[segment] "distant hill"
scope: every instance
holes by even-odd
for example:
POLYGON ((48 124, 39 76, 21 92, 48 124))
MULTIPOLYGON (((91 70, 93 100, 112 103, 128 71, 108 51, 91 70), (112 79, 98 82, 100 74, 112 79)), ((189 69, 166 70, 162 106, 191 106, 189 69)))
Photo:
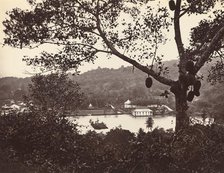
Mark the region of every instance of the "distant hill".
MULTIPOLYGON (((85 101, 84 107, 91 103, 93 106, 100 107, 104 106, 107 102, 116 105, 121 105, 125 100, 129 99, 140 104, 157 103, 163 103, 167 104, 173 108, 174 106, 174 97, 171 93, 168 99, 160 96, 165 90, 169 90, 169 87, 162 84, 154 80, 151 88, 149 89, 145 87, 145 80, 148 76, 146 74, 135 68, 131 67, 122 67, 117 69, 100 68, 86 72, 82 74, 75 76, 70 75, 70 78, 79 83, 82 89, 86 96, 85 101)), ((13 98, 16 91, 24 91, 21 93, 26 93, 28 84, 31 82, 31 78, 22 78, 9 77, 5 78, 0 78, 0 100, 3 100, 7 98, 13 98)), ((169 74, 166 76, 172 79, 177 80, 178 61, 173 60, 164 62, 164 66, 167 66, 169 70, 169 74)), ((204 98, 203 93, 209 92, 212 87, 206 80, 203 80, 202 91, 201 89, 202 96, 198 98, 204 98)), ((200 72, 206 76, 207 76, 209 67, 207 64, 200 72)))
POLYGON ((3 77, 5 78, 0 78, 0 87, 5 86, 9 86, 12 91, 17 90, 15 89, 27 87, 30 82, 31 82, 31 78, 29 77, 25 78, 9 77, 3 77))
POLYGON ((11 99, 18 100, 22 100, 24 95, 27 93, 28 89, 27 90, 28 85, 31 81, 31 78, 22 78, 10 77, 6 77, 4 78, 0 78, 0 106, 1 106, 6 103, 8 103, 11 99))
MULTIPOLYGON (((146 88, 145 83, 145 79, 149 76, 136 68, 130 67, 122 67, 118 69, 99 68, 95 70, 92 70, 77 76, 72 76, 71 78, 79 83, 84 91, 88 97, 87 96, 88 101, 87 102, 91 103, 96 106, 102 106, 106 103, 118 104, 118 105, 123 103, 128 99, 133 100, 131 101, 136 101, 140 99, 145 100, 156 102, 163 99, 163 98, 159 95, 170 88, 161 84, 155 80, 153 80, 153 84, 150 89, 146 88)), ((176 61, 171 61, 166 63, 171 66, 170 71, 171 69, 169 76, 172 76, 172 78, 176 78, 178 76, 174 72, 176 67, 176 61)), ((166 100, 163 101, 167 102, 166 100)))

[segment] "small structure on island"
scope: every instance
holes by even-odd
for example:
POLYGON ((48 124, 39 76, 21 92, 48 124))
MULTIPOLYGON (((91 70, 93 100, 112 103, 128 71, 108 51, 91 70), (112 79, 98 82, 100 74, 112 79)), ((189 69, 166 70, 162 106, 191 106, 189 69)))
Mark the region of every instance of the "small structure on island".
POLYGON ((132 111, 132 115, 135 117, 152 117, 153 115, 153 111, 150 109, 146 107, 138 107, 133 110, 132 111))
POLYGON ((132 105, 131 101, 129 99, 124 103, 124 107, 125 109, 136 108, 136 105, 132 105))
POLYGON ((90 121, 89 121, 91 125, 95 130, 108 129, 108 128, 104 122, 99 122, 98 118, 95 122, 90 119, 90 121))

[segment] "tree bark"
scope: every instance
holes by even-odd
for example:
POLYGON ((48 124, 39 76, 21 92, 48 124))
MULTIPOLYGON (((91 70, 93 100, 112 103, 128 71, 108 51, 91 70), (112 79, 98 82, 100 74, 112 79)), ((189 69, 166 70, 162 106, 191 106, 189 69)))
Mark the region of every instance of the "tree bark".
POLYGON ((187 127, 189 124, 189 118, 186 112, 188 108, 187 101, 187 90, 186 88, 182 88, 178 94, 175 94, 176 110, 176 125, 175 130, 176 132, 182 129, 187 127))
POLYGON ((186 83, 185 83, 180 79, 186 78, 186 72, 185 65, 186 67, 187 58, 185 54, 185 50, 183 44, 181 35, 180 22, 180 15, 181 1, 183 0, 176 0, 176 7, 174 15, 174 23, 175 39, 179 55, 180 60, 179 63, 179 79, 178 83, 179 87, 179 91, 175 93, 176 111, 176 126, 175 130, 176 132, 188 126, 189 124, 189 119, 186 112, 188 108, 187 101, 187 91, 188 87, 186 83))

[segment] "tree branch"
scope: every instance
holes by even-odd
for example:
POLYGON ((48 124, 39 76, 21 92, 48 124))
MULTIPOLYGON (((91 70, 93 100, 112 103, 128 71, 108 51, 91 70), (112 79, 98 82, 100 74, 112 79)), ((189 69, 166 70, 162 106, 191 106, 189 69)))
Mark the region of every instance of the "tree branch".
POLYGON ((78 1, 80 0, 76 0, 76 1, 80 6, 82 8, 87 12, 91 14, 95 17, 95 15, 90 9, 86 8, 87 7, 80 2, 78 1))
POLYGON ((152 70, 153 68, 154 62, 156 58, 157 50, 158 49, 157 44, 158 44, 157 40, 157 36, 156 35, 155 41, 155 45, 154 56, 152 60, 151 67, 152 70))
POLYGON ((111 54, 112 52, 104 50, 98 49, 93 46, 87 44, 81 43, 63 43, 53 42, 47 41, 43 41, 42 44, 46 43, 47 44, 63 45, 67 46, 66 45, 68 46, 71 45, 71 46, 73 45, 77 45, 89 47, 96 50, 96 52, 100 52, 107 53, 111 54))
POLYGON ((183 15, 187 13, 190 8, 189 6, 188 8, 184 9, 184 10, 179 16, 179 18, 183 16, 183 15))
POLYGON ((113 55, 115 55, 121 59, 131 64, 140 70, 146 73, 151 76, 155 79, 161 83, 165 84, 166 85, 171 86, 174 82, 173 80, 165 78, 165 77, 159 75, 154 71, 146 66, 141 65, 141 64, 134 60, 128 57, 123 54, 120 53, 107 38, 101 28, 100 24, 100 20, 98 14, 97 16, 97 27, 100 34, 103 40, 107 46, 111 51, 113 55))
POLYGON ((224 24, 221 28, 216 34, 211 41, 209 45, 202 54, 201 58, 196 62, 195 67, 197 73, 200 69, 205 63, 209 58, 210 56, 214 51, 214 49, 218 41, 219 42, 222 38, 223 40, 224 34, 224 24))
POLYGON ((186 71, 185 68, 186 61, 185 56, 183 44, 181 36, 180 25, 180 12, 181 4, 181 0, 177 0, 176 3, 176 9, 174 15, 174 25, 175 35, 175 39, 179 55, 180 58, 179 69, 180 74, 185 74, 186 71))

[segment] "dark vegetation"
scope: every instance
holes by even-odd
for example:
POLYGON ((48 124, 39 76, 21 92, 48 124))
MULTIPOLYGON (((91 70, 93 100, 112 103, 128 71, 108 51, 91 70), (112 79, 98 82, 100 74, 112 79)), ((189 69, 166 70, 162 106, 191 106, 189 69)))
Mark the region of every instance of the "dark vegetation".
POLYGON ((29 84, 29 91, 26 97, 26 101, 31 101, 34 106, 39 110, 46 111, 44 110, 49 110, 49 109, 57 114, 62 114, 67 111, 71 111, 75 110, 81 105, 83 98, 83 94, 84 93, 80 92, 80 87, 78 83, 76 83, 70 79, 69 78, 67 74, 63 73, 62 74, 56 73, 52 73, 47 75, 42 75, 38 74, 32 78, 31 82, 33 83, 29 84))
POLYGON ((182 130, 177 133, 166 132, 161 129, 156 129, 151 132, 144 133, 141 129, 137 135, 125 130, 117 128, 112 130, 105 135, 90 131, 84 135, 80 135, 76 128, 77 124, 72 124, 67 120, 51 114, 51 112, 33 112, 24 114, 13 114, 5 115, 0 117, 0 162, 0 173, 7 173, 19 172, 30 173, 56 173, 70 173, 74 172, 79 173, 100 173, 104 172, 113 173, 144 173, 148 172, 153 173, 219 173, 223 172, 224 166, 224 146, 224 127, 216 125, 208 126, 195 125, 182 130))
MULTIPOLYGON (((86 72, 77 76, 69 75, 70 79, 71 79, 79 84, 81 89, 85 96, 82 105, 79 107, 86 109, 90 103, 97 108, 105 107, 106 104, 111 104, 117 107, 121 107, 128 98, 135 104, 139 105, 160 104, 166 104, 175 110, 174 99, 174 95, 169 90, 169 88, 155 81, 150 89, 146 87, 144 82, 147 77, 144 73, 137 69, 132 67, 122 67, 118 69, 114 69, 100 68, 86 72), (159 96, 167 89, 170 93, 167 98, 163 96, 159 96)), ((200 97, 190 105, 189 111, 191 115, 196 112, 204 113, 208 116, 214 116, 221 120, 223 119, 224 106, 221 106, 224 104, 223 99, 224 91, 221 83, 214 85, 212 85, 207 81, 208 71, 212 65, 208 64, 203 68, 201 69, 200 73, 204 75, 200 92, 200 97)), ((31 82, 31 78, 20 78, 9 77, 0 79, 0 104, 3 105, 11 99, 23 101, 23 95, 28 95, 28 86, 31 82)), ((170 79, 177 79, 176 69, 177 67, 177 61, 168 61, 163 64, 168 67, 170 79)))

